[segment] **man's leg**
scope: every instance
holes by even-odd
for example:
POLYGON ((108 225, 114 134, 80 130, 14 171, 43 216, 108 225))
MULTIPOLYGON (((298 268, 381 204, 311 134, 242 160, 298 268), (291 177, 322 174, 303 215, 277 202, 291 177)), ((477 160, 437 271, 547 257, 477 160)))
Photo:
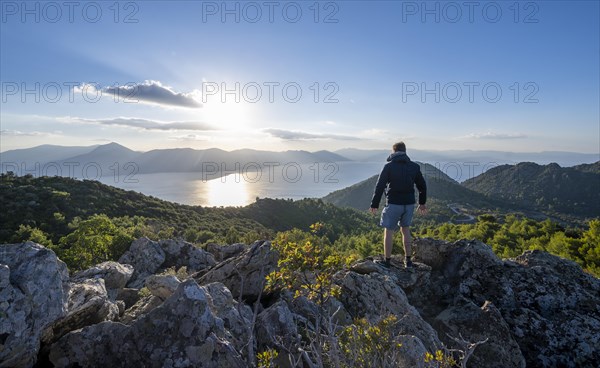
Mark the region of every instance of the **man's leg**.
POLYGON ((390 259, 391 258, 393 243, 394 230, 386 228, 384 230, 384 256, 386 260, 390 259))
POLYGON ((410 231, 410 226, 405 226, 407 227, 401 227, 401 230, 403 243, 405 254, 406 257, 410 257, 412 253, 411 240, 412 242, 410 231))
POLYGON ((405 254, 405 259, 404 261, 405 267, 409 268, 413 266, 411 259, 412 252, 411 241, 410 227, 408 226, 404 226, 406 227, 401 227, 401 229, 405 254))

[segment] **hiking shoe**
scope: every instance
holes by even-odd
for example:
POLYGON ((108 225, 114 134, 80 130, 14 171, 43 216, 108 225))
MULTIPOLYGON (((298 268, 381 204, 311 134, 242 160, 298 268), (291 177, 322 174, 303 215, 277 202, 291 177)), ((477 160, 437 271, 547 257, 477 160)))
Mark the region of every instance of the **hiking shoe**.
POLYGON ((413 263, 410 259, 406 259, 405 257, 404 264, 405 268, 411 268, 413 267, 413 263))
POLYGON ((390 261, 388 260, 380 260, 378 259, 374 261, 374 263, 379 265, 385 268, 390 268, 391 266, 390 261))

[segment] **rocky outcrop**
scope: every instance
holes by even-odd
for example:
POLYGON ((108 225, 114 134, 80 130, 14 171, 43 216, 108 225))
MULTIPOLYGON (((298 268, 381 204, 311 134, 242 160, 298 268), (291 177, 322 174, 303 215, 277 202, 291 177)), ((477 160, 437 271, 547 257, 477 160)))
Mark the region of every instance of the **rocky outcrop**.
POLYGON ((185 266, 189 272, 195 272, 212 267, 217 264, 214 257, 209 253, 187 242, 179 240, 169 240, 153 241, 147 238, 141 238, 134 241, 128 251, 124 253, 119 260, 119 263, 130 264, 134 269, 133 275, 127 286, 131 288, 140 288, 144 285, 145 279, 149 276, 157 273, 161 270, 171 267, 178 269, 185 266))
MULTIPOLYGON (((483 287, 491 287, 493 291, 507 290, 513 301, 509 302, 495 293, 494 298, 505 302, 500 308, 527 360, 528 365, 560 366, 575 367, 594 366, 600 359, 600 349, 594 348, 600 345, 600 280, 582 272, 580 267, 573 262, 538 251, 530 251, 515 259, 516 263, 525 267, 515 267, 507 273, 499 269, 491 270, 478 279, 483 287), (491 281, 489 277, 498 277, 501 271, 505 278, 491 281)), ((474 289, 473 293, 482 294, 483 290, 474 289)))
POLYGON ((319 356, 302 350, 310 347, 309 336, 316 336, 318 317, 331 316, 331 323, 320 324, 320 332, 347 326, 362 317, 374 323, 391 314, 398 318, 391 328, 396 341, 402 344, 394 357, 396 367, 425 367, 424 355, 446 346, 451 349, 461 348, 460 336, 471 342, 486 341, 475 348, 468 367, 594 367, 600 359, 600 280, 584 273, 575 263, 534 250, 512 260, 499 260, 487 245, 473 241, 446 242, 420 239, 415 242, 414 268, 407 269, 395 258, 388 269, 368 258, 336 273, 332 281, 342 288, 340 296, 329 298, 321 305, 285 290, 262 293, 265 275, 276 268, 278 255, 269 242, 256 242, 250 246, 234 245, 228 250, 207 252, 182 241, 171 240, 156 242, 143 238, 135 241, 120 261, 129 263, 106 262, 75 274, 69 280, 65 266, 51 251, 32 243, 2 245, 0 250, 0 367, 31 367, 35 362, 41 340, 40 366, 51 363, 57 367, 133 367, 245 367, 253 364, 257 353, 271 349, 278 351, 277 366, 287 367, 290 360, 307 362, 319 356), (195 272, 190 278, 183 272, 162 272, 167 268, 182 268, 195 272))
POLYGON ((256 300, 263 289, 265 276, 276 268, 278 256, 276 251, 272 250, 270 242, 266 241, 260 241, 254 243, 250 248, 240 255, 234 258, 230 258, 214 267, 204 274, 195 276, 200 284, 205 284, 215 282, 221 282, 228 288, 236 300, 240 297, 252 301, 256 300))
POLYGON ((398 281, 393 274, 384 274, 377 272, 363 275, 350 271, 337 276, 337 282, 342 288, 341 301, 349 313, 355 318, 365 318, 372 323, 376 323, 389 315, 394 315, 398 317, 399 322, 395 333, 403 335, 412 335, 417 337, 429 351, 434 351, 442 347, 436 332, 429 324, 422 319, 419 313, 409 302, 402 288, 398 285, 398 281))
POLYGON ((511 333, 510 328, 503 318, 500 312, 491 302, 487 301, 480 307, 465 299, 464 303, 451 306, 446 309, 436 317, 433 327, 441 334, 448 345, 453 344, 449 337, 468 336, 471 342, 487 341, 476 348, 476 353, 469 361, 473 367, 488 367, 493 368, 516 367, 525 368, 525 360, 518 344, 511 333))
POLYGON ((55 253, 37 244, 29 242, 18 244, 0 245, 0 367, 30 367, 35 363, 40 344, 40 337, 43 329, 57 319, 63 317, 67 312, 68 292, 68 273, 66 265, 56 257, 55 253))
POLYGON ((485 361, 488 365, 493 357, 512 355, 513 359, 506 360, 505 367, 523 367, 523 361, 517 352, 516 341, 527 366, 552 367, 594 367, 600 359, 600 350, 591 347, 600 345, 600 280, 583 272, 576 263, 539 251, 529 251, 513 260, 500 260, 494 255, 489 246, 477 241, 462 241, 451 243, 422 239, 416 242, 414 260, 427 263, 433 267, 429 280, 418 289, 408 290, 407 294, 411 304, 417 307, 426 320, 446 331, 461 331, 464 337, 471 341, 489 337, 489 342, 478 347, 472 358, 472 362, 485 361), (473 323, 465 320, 465 315, 469 315, 481 323, 473 323))
POLYGON ((135 321, 130 325, 112 322, 104 322, 69 333, 52 346, 49 359, 57 367, 130 367, 134 366, 155 367, 246 367, 240 355, 226 338, 226 333, 223 321, 212 312, 209 303, 210 297, 206 288, 201 287, 192 279, 180 284, 176 291, 161 305, 135 321))

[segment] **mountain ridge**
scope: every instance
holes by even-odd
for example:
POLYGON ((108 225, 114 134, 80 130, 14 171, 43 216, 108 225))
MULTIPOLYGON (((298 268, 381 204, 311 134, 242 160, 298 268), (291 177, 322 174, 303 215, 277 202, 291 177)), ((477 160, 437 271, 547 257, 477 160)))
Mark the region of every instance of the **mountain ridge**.
MULTIPOLYGON (((518 162, 533 161, 540 164, 548 164, 552 162, 556 162, 562 166, 575 166, 581 164, 592 164, 600 159, 600 154, 596 153, 585 153, 565 151, 516 152, 484 150, 432 150, 410 149, 407 153, 419 161, 433 164, 438 163, 442 164, 454 162, 482 166, 497 166, 501 164, 514 164, 518 162)), ((365 150, 349 148, 333 151, 354 160, 363 162, 372 161, 383 161, 389 154, 391 150, 365 150)))
MULTIPOLYGON (((545 217, 556 218, 569 223, 576 223, 600 216, 600 161, 592 164, 586 164, 564 168, 555 163, 544 165, 528 162, 523 162, 516 165, 500 165, 462 183, 458 182, 431 165, 419 163, 428 185, 428 194, 429 202, 438 214, 447 212, 442 209, 454 203, 476 207, 480 210, 487 210, 493 212, 500 210, 524 212, 533 217, 545 217)), ((358 209, 366 209, 369 204, 378 176, 374 175, 370 178, 345 188, 333 192, 323 197, 324 201, 340 206, 358 209)))
POLYGON ((524 162, 514 165, 502 165, 491 169, 482 174, 463 183, 465 187, 491 198, 505 200, 547 213, 566 213, 588 218, 600 216, 600 161, 592 164, 580 165, 573 167, 562 167, 555 163, 545 165, 529 162, 524 162))
MULTIPOLYGON (((69 169, 69 176, 78 177, 87 177, 83 171, 86 166, 94 166, 105 175, 110 172, 119 169, 123 170, 127 165, 132 165, 136 173, 198 172, 216 168, 235 169, 236 165, 259 164, 270 162, 280 164, 289 163, 308 164, 318 162, 338 162, 349 161, 346 157, 324 150, 312 152, 301 150, 289 150, 280 152, 248 149, 240 149, 228 151, 217 148, 198 149, 188 148, 178 148, 156 149, 143 152, 132 150, 115 142, 95 146, 66 148, 62 146, 41 145, 28 149, 5 151, 0 157, 2 167, 1 172, 16 171, 19 175, 21 170, 47 166, 69 169), (48 150, 56 150, 56 154, 49 154, 48 150), (73 166, 77 172, 70 172, 73 166), (71 151, 75 155, 68 155, 71 151)), ((44 175, 45 171, 39 168, 38 176, 44 175)))

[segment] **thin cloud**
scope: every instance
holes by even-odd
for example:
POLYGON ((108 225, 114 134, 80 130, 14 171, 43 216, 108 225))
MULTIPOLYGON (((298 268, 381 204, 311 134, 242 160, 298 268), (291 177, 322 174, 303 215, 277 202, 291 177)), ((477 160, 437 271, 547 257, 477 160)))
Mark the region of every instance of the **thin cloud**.
POLYGON ((209 137, 201 135, 193 134, 188 134, 186 135, 168 137, 170 138, 168 139, 182 142, 191 142, 204 141, 208 141, 209 137))
MULTIPOLYGON (((372 128, 370 129, 364 130, 361 132, 361 136, 363 136, 373 138, 375 138, 394 137, 395 135, 390 133, 388 130, 376 128, 372 128)), ((406 139, 408 138, 403 138, 406 139)))
POLYGON ((332 134, 316 134, 298 131, 285 130, 281 129, 274 129, 265 129, 262 131, 272 136, 285 140, 322 140, 326 139, 335 140, 360 140, 360 138, 351 136, 332 134))
POLYGON ((166 106, 170 106, 190 108, 199 108, 203 106, 197 99, 199 92, 195 91, 188 93, 175 92, 171 87, 164 85, 160 81, 147 80, 142 83, 131 84, 127 84, 119 86, 109 86, 98 89, 94 84, 85 84, 75 87, 74 93, 85 93, 91 95, 103 94, 105 93, 126 102, 138 102, 156 104, 166 106))
POLYGON ((57 135, 57 133, 34 131, 29 132, 14 130, 8 130, 4 129, 6 130, 0 130, 0 135, 5 136, 27 137, 37 137, 48 136, 57 135))
POLYGON ((496 139, 499 140, 518 139, 527 138, 528 136, 524 134, 520 133, 503 133, 488 132, 484 133, 472 133, 462 138, 471 139, 488 139, 492 140, 496 139))
POLYGON ((212 131, 217 129, 209 124, 201 122, 163 122, 139 118, 127 118, 123 117, 108 119, 91 119, 72 117, 67 118, 61 118, 61 121, 74 122, 78 122, 111 126, 120 126, 152 131, 177 131, 181 130, 190 131, 212 131))

